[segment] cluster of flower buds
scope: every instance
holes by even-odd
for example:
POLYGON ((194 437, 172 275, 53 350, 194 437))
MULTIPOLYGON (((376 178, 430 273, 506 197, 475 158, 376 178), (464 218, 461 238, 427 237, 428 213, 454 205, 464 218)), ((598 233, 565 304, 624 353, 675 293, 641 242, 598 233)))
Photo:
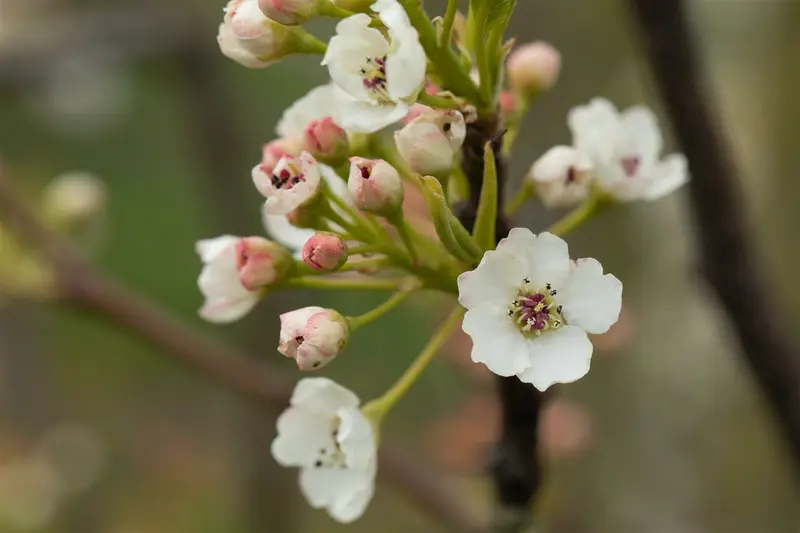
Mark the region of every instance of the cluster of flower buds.
MULTIPOLYGON (((434 289, 457 296, 460 305, 420 357, 424 361, 458 322, 473 341, 472 359, 501 376, 513 376, 543 391, 555 383, 573 382, 588 372, 593 348, 588 335, 605 332, 619 318, 623 285, 594 259, 571 260, 563 234, 595 212, 600 199, 656 199, 686 182, 686 162, 680 154, 661 159, 662 139, 652 112, 639 107, 620 113, 606 100, 596 99, 571 111, 567 119, 573 138, 570 146, 555 146, 534 163, 519 194, 503 207, 510 214, 535 193, 548 208, 582 205, 549 232, 537 234, 518 227, 498 243, 495 230, 501 190, 492 142, 501 139, 508 152, 530 103, 557 83, 561 67, 560 53, 551 45, 537 41, 511 49, 501 39, 515 2, 470 1, 469 17, 450 9, 437 27, 418 3, 407 0, 229 0, 218 38, 222 53, 245 66, 259 69, 292 54, 319 54, 331 81, 314 88, 287 108, 250 175, 257 191, 264 197, 262 212, 267 238, 223 236, 197 243, 204 266, 198 282, 206 300, 199 313, 212 322, 229 322, 243 317, 267 292, 295 287, 386 290, 392 293, 381 305, 359 316, 345 316, 332 309, 312 306, 281 313, 278 352, 293 360, 301 371, 316 371, 331 363, 345 347, 352 333, 391 310, 417 289, 434 289), (435 235, 426 234, 403 211, 410 190, 425 202, 435 235), (328 44, 321 43, 299 25, 320 16, 340 19, 328 44), (469 197, 475 207, 474 226, 468 230, 453 212, 451 202, 469 197), (466 181, 461 163, 474 165, 483 161, 481 191, 466 181)), ((374 493, 376 434, 383 416, 416 378, 424 364, 413 365, 395 387, 362 408, 355 394, 325 378, 307 378, 298 383, 289 409, 280 417, 272 452, 281 465, 300 467, 302 490, 313 507, 326 509, 334 519, 347 523, 362 515, 374 493)))

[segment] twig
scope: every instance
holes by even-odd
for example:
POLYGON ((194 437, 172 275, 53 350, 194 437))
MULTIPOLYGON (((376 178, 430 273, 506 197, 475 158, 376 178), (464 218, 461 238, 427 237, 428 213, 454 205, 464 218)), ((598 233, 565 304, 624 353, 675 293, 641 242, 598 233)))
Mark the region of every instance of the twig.
POLYGON ((769 406, 773 412, 798 467, 800 467, 800 355, 787 334, 782 313, 773 301, 771 288, 765 283, 751 238, 739 183, 731 156, 716 126, 720 121, 712 109, 710 93, 693 36, 688 25, 684 2, 677 0, 631 0, 632 10, 640 28, 653 73, 681 146, 688 159, 692 178, 689 188, 691 207, 695 220, 703 274, 727 313, 741 348, 741 354, 753 373, 769 406))
MULTIPOLYGON (((162 353, 241 395, 270 409, 280 410, 285 407, 292 388, 285 379, 244 355, 215 339, 198 334, 190 327, 146 299, 104 275, 78 257, 53 234, 43 227, 35 215, 27 209, 6 177, 0 175, 0 218, 21 238, 42 254, 56 269, 63 302, 91 313, 159 348, 162 353)), ((380 474, 397 487, 420 509, 447 529, 456 532, 477 532, 483 529, 479 521, 427 470, 389 445, 383 444, 380 451, 380 474)))
MULTIPOLYGON (((502 429, 500 440, 496 443, 492 456, 491 472, 494 479, 497 503, 491 526, 491 531, 515 533, 522 531, 528 526, 532 517, 531 504, 541 483, 542 469, 538 456, 537 439, 537 427, 543 398, 536 388, 519 380, 516 376, 497 378, 498 393, 501 405, 502 429)), ((466 228, 472 230, 475 222, 482 183, 484 166, 483 151, 486 142, 492 142, 498 177, 498 197, 503 199, 503 189, 506 182, 506 165, 502 150, 502 137, 496 117, 490 117, 468 125, 466 138, 462 151, 462 168, 470 184, 470 198, 454 207, 455 213, 466 228)), ((507 236, 510 229, 508 219, 499 211, 495 234, 498 241, 507 236)))

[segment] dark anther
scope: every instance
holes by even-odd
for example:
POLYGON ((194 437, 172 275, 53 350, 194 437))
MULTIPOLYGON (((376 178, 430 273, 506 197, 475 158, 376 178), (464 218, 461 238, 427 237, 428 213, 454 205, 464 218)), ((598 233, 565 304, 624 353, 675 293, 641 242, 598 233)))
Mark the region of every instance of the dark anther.
POLYGON ((316 468, 320 468, 322 465, 323 464, 321 460, 317 460, 314 465, 316 468))
POLYGON ((448 132, 450 131, 452 127, 451 123, 447 122, 445 123, 444 123, 442 128, 444 132, 448 132))
POLYGON ((302 344, 304 341, 304 337, 302 336, 298 336, 294 339, 298 344, 302 344))
POLYGON ((555 290, 551 290, 550 293, 551 296, 555 296, 557 293, 557 291, 555 290))

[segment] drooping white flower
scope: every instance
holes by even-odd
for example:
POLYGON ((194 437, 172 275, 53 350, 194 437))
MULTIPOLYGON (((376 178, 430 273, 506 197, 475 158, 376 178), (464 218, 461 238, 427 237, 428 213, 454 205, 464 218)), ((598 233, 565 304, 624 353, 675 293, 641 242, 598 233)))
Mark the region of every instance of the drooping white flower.
POLYGON ((464 141, 466 134, 466 127, 463 115, 455 110, 432 110, 422 113, 408 123, 394 134, 395 142, 401 156, 413 171, 423 175, 430 175, 439 176, 450 172, 455 157, 464 141))
MULTIPOLYGON (((303 246, 317 231, 313 229, 298 227, 290 223, 286 216, 270 214, 265 208, 262 212, 262 219, 266 232, 271 238, 291 251, 296 258, 300 259, 303 246)), ((347 185, 332 168, 325 165, 319 165, 320 174, 332 193, 344 199, 349 203, 353 202, 348 190, 347 185)), ((337 206, 332 207, 338 210, 337 206)))
POLYGON ((283 466, 300 468, 300 488, 312 508, 325 508, 331 517, 342 523, 350 523, 362 516, 373 496, 377 463, 376 444, 372 426, 359 410, 359 399, 353 392, 326 378, 307 378, 299 381, 290 400, 290 406, 277 420, 277 435, 270 448, 276 461, 283 466))
POLYGON ((336 28, 336 34, 330 41, 322 63, 327 66, 333 82, 355 99, 345 104, 336 120, 338 124, 348 131, 371 133, 403 118, 424 82, 426 63, 426 57, 415 29, 411 25, 403 7, 395 0, 379 0, 371 6, 388 29, 388 40, 378 29, 369 27, 371 19, 367 14, 357 14, 340 21, 336 28))
POLYGON ((600 187, 619 201, 654 200, 671 193, 688 181, 687 161, 682 154, 672 154, 661 160, 663 140, 655 115, 648 108, 641 106, 632 107, 621 113, 607 99, 595 98, 588 105, 575 107, 568 115, 568 123, 573 136, 573 144, 576 149, 586 154, 592 161, 600 187))
POLYGON ((227 323, 235 321, 241 318, 251 310, 259 301, 259 292, 246 289, 242 284, 237 266, 237 245, 242 238, 229 235, 225 235, 211 239, 201 240, 196 243, 196 250, 204 265, 198 280, 198 286, 205 298, 204 304, 199 311, 200 316, 208 321, 216 323, 227 323))
MULTIPOLYGON (((289 106, 284 112, 276 127, 276 134, 283 139, 301 139, 306 128, 313 121, 332 116, 336 122, 337 111, 346 103, 354 99, 333 83, 329 83, 312 88, 308 93, 289 106)), ((338 120, 336 124, 342 125, 338 120)))
POLYGON ((545 207, 554 208, 568 207, 579 203, 588 196, 593 176, 593 169, 592 164, 588 157, 572 147, 564 146, 555 146, 542 155, 532 166, 527 176, 528 183, 533 187, 545 207))
POLYGON ((260 164, 253 168, 252 177, 256 187, 262 195, 266 197, 265 209, 268 213, 278 215, 285 215, 297 208, 308 203, 315 198, 319 191, 321 182, 319 166, 314 158, 308 152, 304 152, 298 157, 286 156, 282 157, 273 169, 269 169, 260 164))
POLYGON ((592 258, 570 261, 566 242, 549 232, 535 235, 527 229, 515 228, 498 245, 496 250, 487 252, 476 269, 458 277, 459 302, 468 309, 462 324, 463 329, 473 340, 472 360, 484 364, 493 372, 501 376, 515 376, 543 391, 555 383, 570 383, 588 373, 593 347, 586 333, 598 334, 605 332, 617 321, 621 307, 622 283, 611 274, 604 274, 601 264, 592 258))
POLYGON ((321 368, 333 360, 344 347, 349 339, 349 327, 346 319, 339 313, 334 310, 315 306, 310 306, 286 313, 280 314, 281 327, 278 351, 285 356, 295 360, 300 370, 313 370, 321 368))

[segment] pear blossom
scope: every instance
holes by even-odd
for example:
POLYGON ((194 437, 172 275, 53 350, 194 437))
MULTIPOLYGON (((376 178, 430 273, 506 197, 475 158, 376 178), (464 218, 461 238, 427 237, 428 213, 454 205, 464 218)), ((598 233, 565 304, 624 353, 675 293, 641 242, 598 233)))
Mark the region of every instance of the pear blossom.
MULTIPOLYGON (((353 98, 333 83, 329 83, 315 87, 288 107, 283 113, 277 125, 276 130, 277 135, 284 139, 301 139, 305 130, 311 122, 331 116, 336 120, 337 110, 341 108, 345 103, 353 100, 353 98)), ((341 126, 341 122, 336 123, 341 126)))
MULTIPOLYGON (((291 223, 286 215, 274 215, 263 209, 262 214, 262 221, 266 232, 271 238, 291 251, 296 258, 301 259, 303 246, 316 233, 314 229, 299 227, 291 223)), ((346 183, 336 173, 333 169, 325 165, 319 165, 322 178, 333 194, 345 199, 348 203, 352 203, 352 199, 349 194, 346 183)), ((332 208, 338 210, 337 205, 332 208)))
POLYGON ((262 157, 260 165, 266 174, 271 174, 275 167, 284 156, 288 156, 295 157, 300 155, 302 151, 302 143, 300 139, 286 138, 279 138, 264 145, 262 149, 262 157))
POLYGON ((241 285, 250 291, 255 291, 263 287, 272 285, 283 279, 292 265, 291 255, 281 246, 262 237, 254 236, 240 239, 235 245, 236 257, 236 265, 241 285))
POLYGON ((331 79, 354 99, 343 106, 336 120, 347 131, 371 133, 402 119, 409 112, 409 107, 424 84, 426 64, 426 56, 416 31, 411 24, 405 11, 397 0, 379 0, 371 6, 388 30, 388 39, 376 28, 370 27, 371 18, 367 14, 360 13, 340 21, 336 27, 336 35, 331 39, 321 65, 328 66, 331 79))
POLYGON ((310 306, 280 315, 281 327, 278 351, 285 356, 295 359, 300 370, 314 370, 324 366, 334 359, 347 343, 349 336, 349 327, 346 319, 336 311, 315 306, 310 306))
POLYGON ((507 64, 507 70, 509 83, 516 92, 529 95, 552 88, 558 78, 561 68, 561 56, 557 49, 548 43, 541 41, 524 44, 516 48, 510 53, 507 64))
POLYGON ((400 176, 396 169, 384 160, 371 160, 359 157, 352 157, 348 182, 348 188, 357 206, 364 211, 384 216, 388 216, 397 212, 401 209, 404 198, 404 190, 400 176))
POLYGON ((339 235, 329 232, 318 232, 307 240, 302 249, 302 260, 304 264, 317 271, 322 272, 332 272, 339 269, 347 262, 348 256, 348 250, 347 245, 343 239, 339 235))
POLYGON ((265 16, 281 24, 288 25, 296 25, 301 24, 320 14, 320 4, 329 0, 258 0, 259 7, 265 16))
POLYGON ((303 148, 315 157, 332 165, 340 164, 346 160, 349 152, 349 144, 346 132, 336 124, 332 117, 329 116, 311 121, 305 129, 303 136, 303 148))
POLYGON ((556 383, 570 383, 584 376, 589 370, 593 347, 587 335, 604 333, 617 321, 621 308, 622 283, 611 274, 604 274, 600 263, 590 258, 570 261, 567 243, 549 232, 535 235, 528 229, 515 228, 498 245, 496 250, 487 252, 476 269, 462 274, 458 277, 459 301, 467 310, 461 327, 473 340, 472 361, 486 365, 489 370, 500 376, 515 376, 543 391, 556 383))
POLYGON ((423 112, 394 134, 395 140, 399 153, 413 171, 423 175, 432 175, 437 176, 449 173, 453 164, 454 158, 464 141, 466 134, 466 127, 463 115, 459 112, 454 110, 432 110, 427 112, 423 112))
POLYGON ((673 154, 661 159, 663 140, 656 118, 651 110, 643 106, 632 107, 620 113, 612 103, 602 98, 594 98, 589 104, 573 108, 568 114, 568 124, 573 136, 573 146, 579 151, 587 155, 594 166, 599 186, 617 201, 655 200, 673 192, 688 181, 687 161, 683 154, 673 154))
POLYGON ((260 164, 253 168, 252 177, 256 187, 262 195, 266 197, 265 210, 271 214, 288 214, 293 210, 308 203, 314 199, 320 190, 320 171, 316 160, 308 152, 304 152, 298 157, 286 156, 282 157, 273 169, 269 169, 260 164))
POLYGON ((259 290, 251 291, 244 287, 241 283, 237 266, 237 245, 242 238, 229 235, 225 235, 216 238, 201 240, 196 243, 196 250, 204 265, 198 280, 199 289, 205 297, 205 301, 199 312, 200 316, 209 322, 220 323, 227 323, 235 321, 241 318, 251 310, 259 301, 259 290))
POLYGON ((231 59, 249 68, 263 68, 270 65, 288 53, 286 43, 289 33, 287 28, 267 18, 259 9, 258 0, 230 0, 224 9, 225 13, 223 22, 220 26, 217 39, 222 53, 231 59))
POLYGON ((557 146, 550 149, 533 164, 527 176, 528 183, 533 187, 543 204, 550 208, 559 208, 568 207, 579 203, 589 195, 593 174, 593 167, 588 157, 572 147, 564 146, 557 146))
POLYGON ((270 448, 276 461, 283 466, 300 468, 300 489, 312 507, 325 509, 332 518, 343 523, 350 523, 361 517, 373 496, 377 466, 376 440, 371 424, 359 409, 359 399, 353 392, 326 378, 301 379, 294 389, 289 408, 282 413, 277 422, 277 435, 270 448))

